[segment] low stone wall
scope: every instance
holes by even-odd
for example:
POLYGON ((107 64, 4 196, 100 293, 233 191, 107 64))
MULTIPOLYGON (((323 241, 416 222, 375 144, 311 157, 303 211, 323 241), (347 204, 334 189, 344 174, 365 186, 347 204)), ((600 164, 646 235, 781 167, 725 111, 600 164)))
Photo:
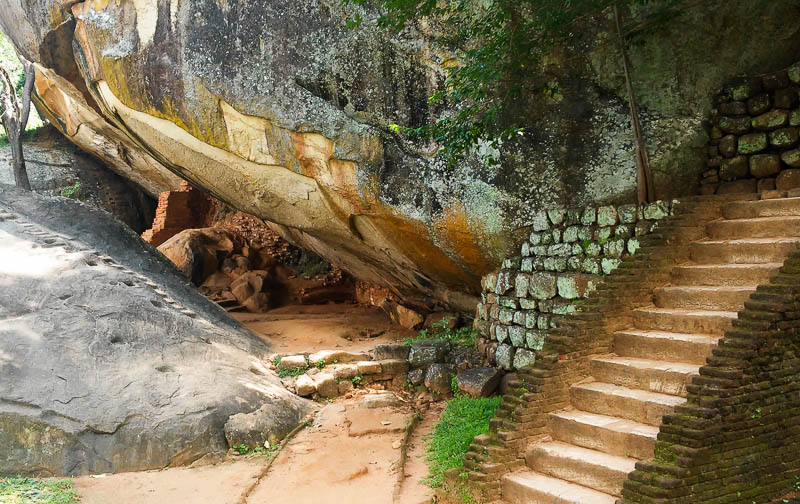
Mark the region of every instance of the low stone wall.
POLYGON ((500 271, 486 275, 482 281, 482 299, 477 308, 474 326, 478 332, 478 350, 492 363, 505 369, 517 369, 533 363, 536 351, 542 348, 547 330, 555 327, 563 316, 580 310, 584 299, 595 289, 601 278, 615 270, 624 258, 637 252, 640 246, 640 239, 651 232, 657 222, 672 214, 672 203, 664 200, 642 206, 634 204, 573 209, 554 209, 539 213, 532 224, 529 240, 521 245, 521 256, 505 260, 500 271))
POLYGON ((701 194, 750 193, 777 190, 786 191, 800 187, 800 62, 785 70, 760 77, 739 79, 726 86, 714 99, 717 108, 712 109, 708 167, 701 181, 701 194))
POLYGON ((460 391, 475 396, 488 396, 500 385, 502 371, 492 368, 482 367, 482 360, 473 347, 454 346, 447 340, 435 339, 416 342, 412 344, 379 344, 371 352, 351 352, 340 350, 323 350, 310 354, 274 355, 272 368, 283 374, 282 382, 287 389, 301 396, 316 399, 325 399, 347 394, 355 388, 366 386, 375 389, 399 390, 426 389, 436 397, 445 397, 451 395, 454 375, 460 391))

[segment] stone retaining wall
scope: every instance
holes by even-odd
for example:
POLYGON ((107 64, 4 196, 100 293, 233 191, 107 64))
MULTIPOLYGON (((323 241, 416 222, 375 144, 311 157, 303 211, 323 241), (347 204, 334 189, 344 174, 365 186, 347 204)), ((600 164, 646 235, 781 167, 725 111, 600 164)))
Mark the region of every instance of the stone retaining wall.
POLYGON ((475 327, 478 332, 478 351, 492 363, 506 369, 517 369, 533 363, 536 351, 542 348, 547 330, 555 327, 564 315, 580 311, 585 298, 595 289, 601 279, 616 269, 624 258, 639 250, 641 238, 651 232, 658 221, 672 214, 673 204, 664 200, 640 207, 635 204, 574 209, 554 209, 539 213, 532 224, 529 240, 521 245, 521 256, 505 260, 500 271, 486 275, 482 281, 482 298, 476 310, 475 327))
POLYGON ((726 86, 714 99, 716 108, 712 109, 708 167, 701 181, 701 194, 750 193, 777 190, 786 191, 800 187, 800 62, 785 70, 759 77, 739 79, 726 86))

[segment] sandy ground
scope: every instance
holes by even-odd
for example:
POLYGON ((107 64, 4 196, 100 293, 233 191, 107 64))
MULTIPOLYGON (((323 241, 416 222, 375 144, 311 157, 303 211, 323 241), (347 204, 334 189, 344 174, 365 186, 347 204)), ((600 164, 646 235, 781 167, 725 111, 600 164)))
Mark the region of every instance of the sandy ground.
POLYGON ((401 449, 407 427, 416 413, 410 405, 369 409, 358 406, 367 392, 348 399, 342 398, 322 408, 313 422, 289 441, 271 464, 266 456, 240 457, 217 465, 192 468, 174 468, 162 470, 76 478, 75 485, 83 504, 345 504, 365 502, 372 504, 426 504, 431 502, 432 490, 419 482, 427 473, 424 457, 424 439, 432 430, 441 413, 441 405, 435 405, 427 411, 408 439, 404 476, 400 476, 401 449))
POLYGON ((282 354, 340 348, 355 352, 371 350, 378 344, 397 342, 409 337, 419 336, 417 332, 408 330, 392 324, 387 315, 380 308, 344 303, 342 304, 310 305, 292 305, 279 308, 263 314, 243 313, 230 313, 237 319, 271 344, 274 352, 282 354))
POLYGON ((408 441, 407 450, 407 456, 404 467, 404 477, 395 499, 395 504, 430 504, 434 495, 433 489, 421 482, 428 474, 428 468, 426 462, 427 437, 431 435, 442 414, 445 403, 438 403, 432 403, 430 408, 422 413, 422 418, 418 423, 408 441))
POLYGON ((177 468, 164 470, 81 477, 74 480, 75 487, 81 498, 81 504, 239 504, 263 471, 266 457, 249 459, 196 468, 177 468))
POLYGON ((247 499, 247 504, 365 503, 376 504, 392 504, 401 454, 400 448, 406 426, 414 414, 410 408, 389 408, 367 409, 358 407, 355 400, 347 400, 329 405, 321 411, 313 425, 303 430, 278 457, 267 474, 247 499))
MULTIPOLYGON (((352 397, 338 399, 322 408, 313 422, 290 440, 273 461, 263 455, 244 457, 229 456, 226 462, 209 466, 76 478, 75 485, 83 504, 347 504, 355 503, 386 504, 419 504, 431 502, 432 490, 419 482, 428 474, 424 456, 425 438, 432 430, 441 413, 442 405, 434 405, 426 411, 408 439, 407 454, 402 478, 400 472, 401 448, 407 426, 417 412, 409 405, 370 409, 358 406, 368 391, 359 391, 352 397)), ((310 352, 315 350, 341 348, 353 351, 368 351, 378 344, 395 342, 417 334, 393 325, 381 309, 350 304, 329 304, 304 306, 286 306, 264 314, 232 313, 235 317, 269 342, 276 353, 310 352)))

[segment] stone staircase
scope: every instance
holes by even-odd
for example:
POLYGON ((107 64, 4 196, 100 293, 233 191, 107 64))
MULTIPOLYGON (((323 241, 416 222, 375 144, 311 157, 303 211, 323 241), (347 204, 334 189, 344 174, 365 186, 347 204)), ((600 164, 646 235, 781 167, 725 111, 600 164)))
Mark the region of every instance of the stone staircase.
POLYGON ((778 270, 789 253, 800 246, 800 197, 754 201, 732 201, 722 205, 722 217, 707 224, 696 240, 688 244, 688 263, 672 267, 670 284, 654 289, 653 306, 634 309, 632 328, 614 333, 613 354, 593 356, 590 361, 590 375, 569 388, 570 407, 549 414, 547 436, 530 444, 525 454, 526 466, 521 470, 504 476, 501 484, 503 499, 507 504, 614 504, 621 492, 623 483, 638 461, 652 458, 662 416, 684 402, 688 386, 753 291, 778 270))

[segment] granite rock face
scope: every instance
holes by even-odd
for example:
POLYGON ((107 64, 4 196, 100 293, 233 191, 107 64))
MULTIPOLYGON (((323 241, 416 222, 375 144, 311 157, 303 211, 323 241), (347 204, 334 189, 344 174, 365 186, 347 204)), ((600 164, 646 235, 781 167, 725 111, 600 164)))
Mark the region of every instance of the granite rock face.
POLYGON ((143 470, 191 463, 207 454, 227 451, 224 426, 231 416, 259 411, 260 417, 270 419, 275 435, 288 432, 312 409, 312 404, 286 391, 277 377, 262 363, 269 350, 266 344, 201 295, 188 282, 171 263, 110 215, 77 201, 41 196, 0 184, 0 450, 0 475, 68 475, 143 470))
MULTIPOLYGON (((537 212, 548 207, 617 204, 633 200, 636 171, 619 53, 599 21, 599 34, 574 51, 542 74, 541 87, 552 92, 531 91, 520 102, 518 111, 528 124, 528 134, 502 147, 500 166, 488 166, 476 157, 450 168, 431 158, 431 146, 412 143, 390 131, 393 124, 416 127, 450 112, 428 104, 427 96, 441 88, 451 53, 434 43, 425 23, 391 36, 370 27, 348 31, 344 22, 353 15, 336 0, 243 0, 215 1, 139 0, 123 2, 100 0, 9 0, 0 13, 0 24, 26 58, 37 63, 37 105, 71 140, 153 194, 177 186, 178 175, 236 207, 274 223, 284 237, 315 252, 363 280, 387 285, 403 295, 429 295, 456 307, 472 309, 480 277, 498 266, 504 255, 519 244, 516 230, 532 222, 537 212)), ((800 6, 789 0, 706 3, 694 6, 677 22, 630 48, 634 80, 660 199, 693 192, 702 171, 707 134, 702 124, 711 108, 711 93, 733 75, 766 72, 790 64, 797 53, 800 6)))

